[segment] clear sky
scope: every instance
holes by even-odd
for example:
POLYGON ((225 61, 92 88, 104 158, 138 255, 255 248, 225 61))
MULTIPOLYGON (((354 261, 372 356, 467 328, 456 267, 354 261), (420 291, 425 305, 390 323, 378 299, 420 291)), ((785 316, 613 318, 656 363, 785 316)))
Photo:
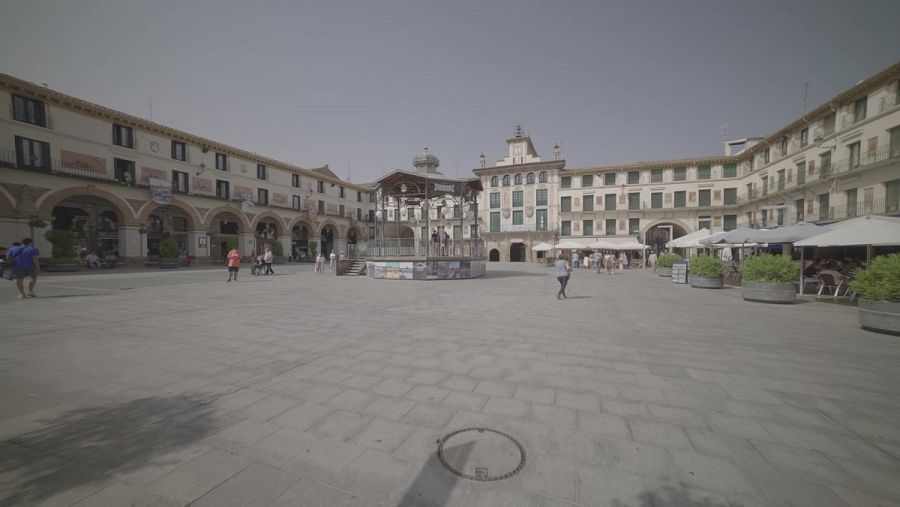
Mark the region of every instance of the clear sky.
POLYGON ((149 117, 152 96, 152 120, 307 168, 327 164, 340 176, 357 182, 372 181, 389 170, 411 167, 411 158, 426 145, 441 159, 441 170, 449 176, 470 175, 483 151, 490 164, 505 155, 505 140, 521 122, 544 158, 550 160, 552 143, 559 141, 569 168, 723 153, 722 140, 770 133, 803 114, 806 82, 810 110, 840 91, 900 60, 900 1, 728 1, 724 0, 536 1, 389 1, 81 0, 0 0, 0 71, 140 117, 149 117))

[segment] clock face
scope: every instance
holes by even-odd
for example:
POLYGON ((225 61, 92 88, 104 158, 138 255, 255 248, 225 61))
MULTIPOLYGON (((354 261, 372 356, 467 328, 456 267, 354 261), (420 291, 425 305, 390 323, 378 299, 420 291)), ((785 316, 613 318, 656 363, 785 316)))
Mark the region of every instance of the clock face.
POLYGON ((523 146, 520 144, 515 144, 512 149, 514 157, 515 156, 521 156, 523 153, 523 146))

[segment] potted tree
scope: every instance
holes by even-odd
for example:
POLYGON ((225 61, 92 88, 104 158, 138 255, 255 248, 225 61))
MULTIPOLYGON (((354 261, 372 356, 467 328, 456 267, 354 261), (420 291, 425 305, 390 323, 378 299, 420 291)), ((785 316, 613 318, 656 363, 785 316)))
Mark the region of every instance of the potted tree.
POLYGON ((308 245, 309 258, 307 259, 311 262, 315 262, 317 255, 317 244, 314 242, 310 242, 308 245))
POLYGON ((160 257, 159 268, 175 268, 179 266, 178 258, 180 251, 180 244, 173 238, 166 238, 161 241, 159 247, 160 257))
POLYGON ((667 253, 660 256, 657 261, 657 273, 663 277, 672 277, 672 266, 675 262, 679 261, 683 258, 675 253, 667 253))
POLYGON ((853 278, 848 287, 859 296, 858 313, 859 324, 863 329, 890 334, 900 334, 900 254, 895 253, 874 258, 867 269, 856 269, 853 278))
POLYGON ((274 258, 273 263, 276 264, 283 264, 286 262, 286 258, 284 255, 283 244, 279 241, 275 241, 271 246, 274 258))
POLYGON ((45 238, 52 244, 51 255, 51 259, 46 266, 47 271, 54 272, 70 272, 78 270, 78 264, 75 260, 75 234, 73 230, 51 229, 45 233, 45 238))
POLYGON ((718 258, 708 255, 701 255, 691 259, 688 269, 690 286, 697 288, 708 288, 721 289, 723 285, 724 267, 722 263, 718 258))
POLYGON ((744 300, 769 303, 786 304, 792 304, 796 302, 796 288, 795 284, 799 271, 798 263, 785 256, 765 254, 752 257, 743 262, 740 269, 742 277, 742 294, 744 300))

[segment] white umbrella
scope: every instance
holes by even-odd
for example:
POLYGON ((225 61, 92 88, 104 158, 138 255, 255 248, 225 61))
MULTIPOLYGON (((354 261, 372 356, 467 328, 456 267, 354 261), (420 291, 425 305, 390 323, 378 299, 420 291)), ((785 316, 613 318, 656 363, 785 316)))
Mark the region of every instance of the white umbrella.
POLYGON ((643 250, 649 248, 649 246, 640 243, 634 239, 630 239, 623 242, 613 244, 612 248, 616 250, 643 250))
POLYGON ((672 240, 666 243, 666 248, 701 248, 705 245, 700 244, 699 240, 708 236, 712 233, 707 229, 703 228, 699 230, 672 240))
POLYGON ((534 251, 548 251, 553 249, 553 245, 550 244, 545 242, 542 242, 532 247, 533 252, 534 251))
POLYGON ((724 242, 723 238, 727 233, 727 231, 721 232, 710 235, 704 238, 701 238, 698 240, 701 245, 711 245, 719 243, 724 242))
POLYGON ((833 224, 823 233, 795 242, 795 246, 821 246, 819 247, 865 245, 870 246, 893 245, 900 245, 900 218, 875 216, 866 216, 833 224))
POLYGON ((753 243, 751 237, 758 233, 757 230, 746 227, 738 227, 727 232, 722 238, 721 243, 742 244, 753 243))
POLYGON ((587 248, 592 249, 599 249, 608 250, 616 248, 613 243, 597 238, 592 241, 591 243, 587 244, 587 248))
POLYGON ((566 249, 579 249, 577 250, 585 249, 585 245, 583 243, 572 240, 564 240, 556 244, 556 248, 565 250, 566 249))
POLYGON ((762 230, 758 230, 747 239, 750 241, 760 243, 793 243, 822 233, 828 230, 828 228, 820 226, 807 222, 802 222, 788 226, 774 229, 762 230))

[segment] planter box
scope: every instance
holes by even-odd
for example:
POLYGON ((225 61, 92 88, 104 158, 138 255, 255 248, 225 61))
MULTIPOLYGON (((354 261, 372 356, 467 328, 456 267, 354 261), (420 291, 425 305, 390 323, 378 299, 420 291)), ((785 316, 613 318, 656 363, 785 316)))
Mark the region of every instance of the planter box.
POLYGON ((287 257, 281 256, 282 257, 276 256, 273 259, 273 265, 278 265, 285 264, 287 261, 287 257))
POLYGON ((900 303, 877 301, 873 301, 860 299, 858 305, 858 313, 859 325, 864 329, 877 332, 898 335, 900 335, 900 303))
POLYGON ((697 275, 689 275, 689 282, 692 287, 698 288, 723 289, 723 277, 721 276, 711 278, 697 275))
POLYGON ((73 261, 61 261, 51 260, 45 265, 45 270, 49 272, 75 272, 79 271, 79 264, 73 261))
POLYGON ((159 268, 164 269, 168 269, 175 268, 179 267, 180 263, 179 259, 160 259, 158 265, 159 268))
POLYGON ((743 299, 749 301, 779 304, 792 304, 796 302, 796 287, 794 283, 783 283, 777 284, 771 283, 749 282, 743 282, 742 287, 743 299))
POLYGON ((657 272, 659 276, 664 277, 671 277, 672 268, 670 267, 657 267, 657 272))

